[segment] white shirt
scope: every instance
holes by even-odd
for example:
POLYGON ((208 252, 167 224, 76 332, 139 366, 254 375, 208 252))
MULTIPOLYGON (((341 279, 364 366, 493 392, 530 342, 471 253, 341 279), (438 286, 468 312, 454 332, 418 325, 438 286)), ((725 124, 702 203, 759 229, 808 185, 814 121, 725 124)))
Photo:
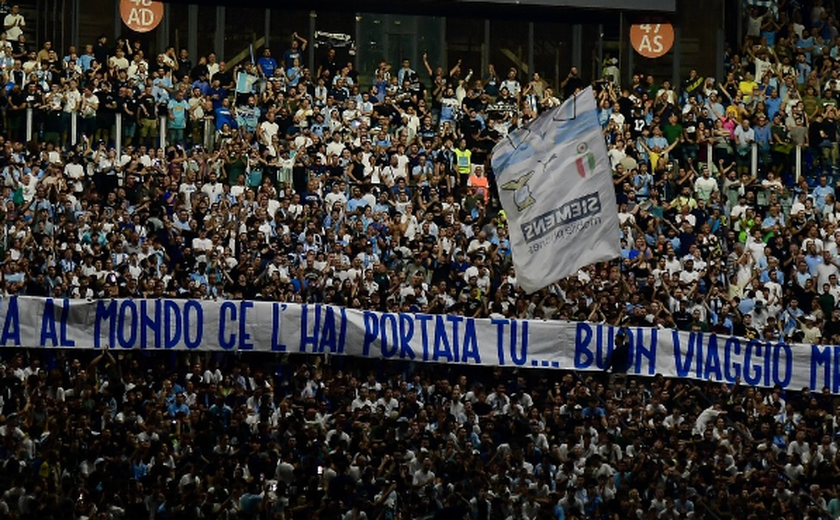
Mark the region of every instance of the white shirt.
POLYGON ((16 41, 23 32, 24 31, 20 28, 26 26, 24 18, 20 13, 16 15, 11 13, 5 16, 4 23, 5 27, 13 26, 6 30, 7 40, 12 41, 16 41))

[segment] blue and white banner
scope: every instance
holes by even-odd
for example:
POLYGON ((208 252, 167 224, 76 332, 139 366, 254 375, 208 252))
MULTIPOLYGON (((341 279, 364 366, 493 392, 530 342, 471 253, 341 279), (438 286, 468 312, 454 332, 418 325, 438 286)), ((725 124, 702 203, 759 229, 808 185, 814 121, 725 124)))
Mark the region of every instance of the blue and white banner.
POLYGON ((616 201, 610 164, 598 117, 594 95, 591 86, 522 128, 514 131, 494 148, 492 162, 498 183, 500 200, 510 224, 510 242, 518 282, 526 292, 532 293, 574 273, 583 266, 620 256, 620 235, 616 201))
MULTIPOLYGON (((372 358, 467 365, 600 371, 608 365, 618 328, 595 324, 532 320, 476 319, 453 315, 397 314, 354 310, 328 306, 288 304, 277 302, 176 300, 61 300, 23 297, 0 300, 0 347, 161 350, 187 351, 191 350, 325 354, 372 358)), ((628 328, 630 375, 677 377, 731 383, 738 379, 752 386, 821 390, 826 386, 833 394, 840 394, 840 346, 793 345, 719 335, 646 328, 628 328)))

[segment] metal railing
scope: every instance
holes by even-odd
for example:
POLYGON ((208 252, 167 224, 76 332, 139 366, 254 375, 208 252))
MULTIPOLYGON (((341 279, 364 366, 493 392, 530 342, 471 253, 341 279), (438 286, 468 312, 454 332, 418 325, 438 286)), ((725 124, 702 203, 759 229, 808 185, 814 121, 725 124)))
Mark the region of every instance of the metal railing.
MULTIPOLYGON (((205 118, 200 124, 198 141, 190 144, 201 145, 206 149, 215 150, 216 130, 213 121, 205 118)), ((115 113, 112 139, 112 143, 118 155, 122 153, 125 142, 125 127, 122 113, 115 113)), ((36 114, 35 109, 27 108, 25 113, 24 132, 26 143, 35 139, 40 139, 40 130, 36 121, 36 114)), ((78 112, 71 112, 69 116, 69 125, 65 128, 67 135, 67 145, 74 147, 81 142, 81 132, 78 112)), ((168 121, 167 116, 160 116, 158 123, 159 133, 156 145, 164 149, 169 144, 168 121)))
MULTIPOLYGON (((794 156, 793 161, 793 171, 796 183, 798 183, 803 173, 803 161, 802 146, 796 145, 793 151, 794 156)), ((758 143, 753 142, 751 146, 750 155, 750 173, 752 177, 757 177, 759 173, 759 158, 758 143)), ((714 147, 711 141, 706 144, 707 164, 711 167, 714 163, 714 147)))

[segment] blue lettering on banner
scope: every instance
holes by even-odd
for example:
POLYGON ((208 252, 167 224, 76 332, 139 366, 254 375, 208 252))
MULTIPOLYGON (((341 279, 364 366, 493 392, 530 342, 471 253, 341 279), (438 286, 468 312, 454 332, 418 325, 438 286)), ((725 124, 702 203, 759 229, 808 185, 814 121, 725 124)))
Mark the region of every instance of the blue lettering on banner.
POLYGON ((163 308, 164 332, 164 349, 172 349, 180 342, 182 333, 181 311, 177 302, 170 300, 165 300, 163 308))
POLYGON ((460 362, 459 328, 459 324, 463 321, 463 317, 455 315, 448 315, 446 318, 447 321, 452 324, 452 351, 455 362, 460 362))
POLYGON ((656 358, 658 335, 658 329, 649 329, 649 341, 647 345, 645 343, 645 333, 643 329, 638 329, 635 331, 630 331, 630 344, 631 348, 630 357, 633 361, 633 368, 636 374, 656 375, 656 358), (642 368, 645 361, 647 362, 647 369, 642 368), (635 342, 633 340, 635 334, 635 342))
MULTIPOLYGON (((277 302, 228 301, 117 299, 90 301, 47 298, 15 297, 0 300, 0 346, 150 349, 219 350, 252 350, 364 356, 373 358, 547 368, 605 369, 614 349, 617 327, 587 323, 536 322, 525 320, 497 319, 485 320, 459 316, 361 311, 326 305, 300 305, 277 302), (573 351, 562 342, 574 341, 573 351)), ((628 372, 651 376, 655 374, 729 383, 742 379, 746 384, 767 387, 777 385, 783 388, 807 386, 814 390, 825 388, 840 395, 840 346, 805 346, 697 332, 665 331, 640 327, 624 329, 628 336, 628 372)))
POLYGON ((692 332, 689 336, 689 340, 684 353, 682 346, 679 331, 674 330, 672 333, 672 337, 676 372, 678 377, 687 377, 690 369, 691 360, 694 354, 694 348, 696 339, 696 334, 692 332))
POLYGON ((254 346, 252 342, 248 341, 252 338, 247 331, 247 310, 254 307, 254 303, 250 301, 240 301, 239 324, 239 339, 238 350, 253 350, 254 346))
POLYGON ((339 338, 336 330, 335 315, 334 309, 331 307, 326 307, 324 310, 324 319, 320 333, 320 338, 317 351, 319 353, 324 353, 328 351, 331 353, 338 353, 338 344, 339 338))
POLYGON ((344 354, 345 350, 345 346, 347 333, 347 316, 346 309, 342 307, 340 310, 341 318, 340 323, 341 321, 337 350, 337 354, 344 354))
POLYGON ((60 325, 60 344, 64 347, 75 347, 75 341, 70 338, 68 334, 68 324, 70 312, 70 299, 64 298, 62 306, 62 311, 60 325))
MULTIPOLYGON (((792 352, 790 346, 784 343, 779 343, 774 347, 773 356, 773 365, 774 369, 773 376, 773 381, 774 385, 779 385, 786 388, 790 383, 792 376, 792 352), (784 366, 784 376, 780 378, 779 370, 782 365, 784 366), (781 360, 782 354, 784 355, 784 360, 781 360)), ((838 367, 837 363, 835 363, 835 369, 838 367)))
POLYGON ((831 388, 832 392, 836 393, 840 392, 840 348, 834 346, 834 369, 832 372, 832 377, 831 379, 832 383, 831 388))
POLYGON ((112 346, 115 342, 115 326, 117 311, 117 302, 111 299, 107 304, 104 299, 97 302, 94 325, 94 348, 102 348, 101 340, 102 332, 102 324, 104 321, 107 326, 107 342, 106 346, 112 346))
POLYGON ((708 342, 706 348, 706 357, 702 373, 702 377, 707 380, 722 381, 723 377, 718 349, 717 336, 711 333, 708 337, 708 342))
POLYGON ((141 317, 139 325, 140 331, 140 344, 141 348, 147 348, 151 347, 156 349, 161 347, 161 330, 162 320, 161 316, 162 308, 160 300, 149 301, 144 299, 140 305, 141 317), (153 308, 153 312, 149 312, 150 304, 153 308), (151 338, 148 333, 150 330, 152 333, 151 338), (152 341, 151 346, 149 342, 150 338, 152 341))
POLYGON ((724 346, 724 375, 727 381, 732 382, 738 380, 741 376, 742 368, 742 364, 733 360, 733 355, 739 357, 741 354, 741 344, 739 339, 735 337, 728 337, 724 346))
MULTIPOLYGON (((415 315, 404 313, 395 314, 364 311, 362 317, 364 332, 361 355, 367 357, 378 347, 378 352, 381 357, 388 359, 396 357, 409 360, 438 361, 461 363, 472 362, 480 364, 481 359, 475 323, 473 319, 460 316, 441 315, 437 316, 419 314, 415 315)), ((347 322, 343 316, 342 321, 347 322)))
POLYGON ((606 368, 608 361, 613 349, 614 337, 614 330, 610 327, 606 327, 596 326, 594 332, 591 325, 584 323, 578 323, 576 329, 575 338, 575 349, 574 360, 575 368, 581 370, 593 369, 593 366, 598 369, 602 370, 606 368), (595 351, 590 347, 594 338, 595 344, 595 351))
POLYGON ((446 332, 446 324, 443 320, 443 316, 435 316, 435 342, 434 347, 432 350, 432 361, 438 361, 445 359, 450 362, 454 361, 454 357, 452 354, 452 346, 449 341, 449 336, 446 332))
POLYGON ((7 308, 3 326, 2 337, 0 337, 0 342, 4 345, 12 344, 17 346, 21 346, 21 336, 19 310, 17 298, 9 298, 9 304, 7 308))
POLYGON ((528 340, 529 336, 528 331, 529 322, 525 321, 517 322, 517 320, 511 320, 511 334, 510 332, 511 339, 510 348, 511 358, 514 364, 521 366, 525 365, 527 360, 528 340), (517 344, 517 330, 518 322, 521 335, 517 344))
POLYGON ((753 355, 760 357, 763 353, 761 344, 755 339, 748 340, 744 357, 744 380, 748 385, 755 386, 762 380, 762 366, 751 363, 753 355))
POLYGON ((524 320, 520 322, 516 320, 500 319, 494 319, 490 322, 497 326, 497 348, 499 359, 499 365, 504 367, 505 363, 506 343, 508 347, 507 352, 510 355, 510 359, 516 366, 524 366, 527 362, 528 336, 528 322, 524 320), (509 336, 509 340, 505 341, 505 335, 509 336), (518 337, 517 331, 522 335, 518 337))
POLYGON ((275 352, 284 352, 287 350, 287 346, 280 341, 281 333, 281 321, 282 311, 285 311, 287 307, 286 304, 276 303, 272 303, 272 323, 271 346, 271 350, 275 352))
MULTIPOLYGON (((229 326, 227 323, 228 319, 227 316, 230 316, 229 320, 232 322, 236 321, 237 312, 236 305, 230 301, 226 301, 222 303, 220 310, 219 333, 218 339, 220 347, 226 350, 230 350, 236 347, 236 334, 227 332, 229 326)), ((301 321, 305 324, 305 319, 301 321)), ((303 339, 303 332, 301 336, 303 339)))
MULTIPOLYGON (((574 368, 580 370, 591 368, 594 358, 592 351, 588 348, 592 337, 592 327, 585 323, 578 323, 576 327, 575 334, 574 368)), ((502 335, 500 330, 499 335, 499 340, 500 346, 502 341, 502 335)))
POLYGON ((453 356, 443 317, 439 316, 435 316, 435 325, 434 344, 432 361, 438 361, 445 359, 449 362, 453 362, 453 356))
POLYGON ((55 321, 55 306, 52 298, 47 298, 44 303, 44 305, 40 341, 41 345, 46 346, 50 343, 54 346, 57 346, 59 342, 58 333, 55 321))
POLYGON ((203 308, 198 300, 188 300, 185 304, 183 313, 184 321, 184 340, 185 346, 189 349, 195 349, 199 347, 203 338, 204 322, 203 308), (190 335, 193 322, 195 325, 195 335, 191 339, 190 335), (191 324, 191 310, 194 316, 191 324))
POLYGON ((831 379, 829 369, 832 359, 832 351, 836 347, 813 345, 811 346, 810 381, 809 389, 813 391, 817 390, 822 387, 827 387, 831 388, 831 379), (821 374, 818 373, 822 367, 821 374))
POLYGON ((371 347, 378 337, 379 333, 379 321, 375 312, 369 311, 364 311, 363 316, 363 320, 365 331, 362 350, 362 354, 365 358, 369 356, 371 347))
POLYGON ((475 364, 481 364, 481 359, 479 349, 475 324, 475 320, 471 318, 467 318, 466 322, 464 340, 462 348, 462 361, 466 362, 468 359, 475 364))
POLYGON ((810 390, 817 390, 827 387, 834 393, 840 393, 840 346, 827 346, 811 345, 811 352, 810 383, 810 390), (822 375, 818 374, 821 368, 822 375))
POLYGON ((299 349, 301 353, 307 352, 307 346, 311 346, 310 352, 316 352, 318 342, 317 341, 317 335, 320 327, 321 313, 321 309, 319 305, 314 305, 314 318, 313 333, 309 333, 309 305, 301 305, 301 328, 299 349))
POLYGON ((130 349, 134 347, 137 339, 137 330, 138 316, 137 309, 133 300, 123 300, 119 306, 116 330, 117 341, 120 347, 130 349), (129 335, 126 337, 126 332, 129 335))
POLYGON ((395 356, 399 347, 397 343, 397 318, 392 314, 386 313, 381 316, 380 329, 381 334, 380 341, 381 355, 387 359, 395 356))
POLYGON ((421 336, 422 358, 423 361, 429 361, 429 345, 428 322, 432 320, 432 316, 420 314, 413 317, 420 323, 421 336))
POLYGON ((416 356, 411 347, 411 343, 414 336, 415 325, 411 315, 401 313, 399 316, 399 342, 400 358, 414 360, 416 356))

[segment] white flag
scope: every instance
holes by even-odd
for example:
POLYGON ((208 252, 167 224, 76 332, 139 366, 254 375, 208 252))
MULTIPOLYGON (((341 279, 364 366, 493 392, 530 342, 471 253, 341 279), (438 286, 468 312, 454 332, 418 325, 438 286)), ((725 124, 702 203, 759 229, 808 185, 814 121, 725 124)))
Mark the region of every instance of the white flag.
POLYGON ((590 87, 546 113, 527 126, 512 132, 494 148, 492 162, 498 185, 501 202, 508 219, 512 254, 518 282, 526 292, 532 293, 577 272, 581 267, 620 256, 620 235, 616 201, 609 159, 597 112, 594 95, 590 87))

